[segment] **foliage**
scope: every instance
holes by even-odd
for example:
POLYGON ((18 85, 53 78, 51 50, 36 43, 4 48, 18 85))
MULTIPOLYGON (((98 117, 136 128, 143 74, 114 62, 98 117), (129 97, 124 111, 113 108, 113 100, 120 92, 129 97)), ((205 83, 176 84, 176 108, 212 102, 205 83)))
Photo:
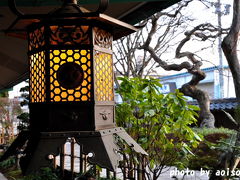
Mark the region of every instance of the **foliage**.
POLYGON ((3 170, 1 169, 6 169, 11 167, 15 165, 16 163, 16 158, 12 156, 12 157, 9 158, 1 162, 0 163, 0 169, 3 170))
MULTIPOLYGON (((24 112, 17 117, 19 119, 18 130, 22 131, 23 130, 28 130, 29 128, 29 114, 28 112, 24 112)), ((23 101, 21 103, 22 108, 24 106, 28 106, 29 102, 29 87, 28 85, 20 89, 20 92, 22 92, 21 96, 23 99, 23 101)))
POLYGON ((194 128, 193 130, 197 133, 203 136, 206 136, 212 134, 217 134, 215 133, 220 134, 222 134, 220 133, 226 134, 230 136, 235 133, 236 133, 236 131, 231 129, 220 127, 222 128, 212 128, 214 129, 208 128, 194 128))
POLYGON ((218 148, 217 148, 223 141, 227 141, 231 135, 237 133, 233 130, 232 130, 225 128, 218 128, 210 129, 206 128, 200 129, 201 128, 197 128, 193 130, 204 137, 202 142, 200 142, 199 146, 195 149, 193 151, 195 155, 194 156, 190 156, 188 162, 187 161, 188 167, 188 168, 196 170, 200 170, 202 168, 210 170, 213 170, 217 165, 222 155, 222 150, 218 148))
POLYGON ((16 116, 20 114, 22 112, 18 99, 9 99, 8 97, 4 97, 9 94, 5 93, 5 95, 3 95, 1 92, 0 99, 0 124, 2 137, 4 141, 3 143, 5 144, 9 144, 13 139, 13 124, 16 119, 16 116))
POLYGON ((18 130, 22 131, 23 130, 27 130, 29 127, 29 113, 23 112, 25 113, 23 113, 16 117, 19 119, 19 123, 17 127, 18 129, 18 130))
POLYGON ((41 168, 40 171, 34 174, 29 175, 24 177, 18 180, 60 180, 55 172, 50 168, 41 168))
MULTIPOLYGON (((219 143, 215 146, 214 147, 214 148, 219 150, 225 153, 228 152, 232 153, 236 150, 238 150, 239 152, 240 148, 239 145, 236 145, 237 135, 237 133, 232 134, 229 138, 219 141, 219 143)), ((240 154, 237 155, 240 156, 240 154)))
POLYGON ((192 153, 191 149, 197 147, 201 138, 198 134, 194 132, 190 126, 196 124, 196 119, 198 107, 187 104, 183 94, 178 91, 164 95, 159 92, 161 85, 158 79, 146 79, 134 78, 130 79, 122 77, 118 80, 122 81, 117 92, 122 96, 123 103, 117 105, 116 112, 116 121, 118 125, 124 127, 129 134, 148 152, 149 156, 148 167, 149 165, 150 170, 158 176, 166 165, 174 165, 183 168, 184 166, 182 159, 184 159, 187 155, 192 153))
POLYGON ((4 174, 5 177, 9 180, 18 180, 22 178, 22 173, 20 169, 15 169, 10 171, 9 171, 4 174))
POLYGON ((234 171, 239 163, 240 157, 240 123, 239 125, 240 119, 240 109, 238 106, 235 110, 235 118, 232 117, 231 114, 228 113, 224 111, 225 115, 226 114, 230 121, 231 121, 236 124, 237 129, 238 130, 233 133, 227 138, 220 141, 219 142, 216 146, 214 146, 215 149, 221 152, 221 155, 218 162, 216 167, 213 171, 210 179, 215 179, 216 177, 216 172, 220 170, 227 170, 234 171))
POLYGON ((104 178, 100 177, 100 178, 97 179, 100 180, 120 180, 116 178, 111 177, 113 178, 104 178))
POLYGON ((223 140, 219 142, 217 146, 215 146, 215 148, 220 150, 224 153, 231 153, 235 155, 233 156, 237 156, 240 157, 240 148, 239 137, 240 129, 239 131, 240 113, 240 107, 238 106, 235 110, 235 118, 232 117, 231 114, 228 113, 224 111, 223 112, 227 115, 228 119, 235 123, 235 124, 238 128, 238 130, 236 131, 232 131, 231 136, 230 134, 229 138, 223 140))
POLYGON ((0 91, 0 97, 8 97, 8 90, 9 89, 0 91))

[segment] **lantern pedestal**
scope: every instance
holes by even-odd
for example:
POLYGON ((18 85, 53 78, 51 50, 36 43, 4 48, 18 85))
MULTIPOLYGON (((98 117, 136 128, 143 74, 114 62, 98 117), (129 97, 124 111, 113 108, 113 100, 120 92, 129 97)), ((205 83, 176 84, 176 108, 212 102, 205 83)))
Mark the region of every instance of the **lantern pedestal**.
POLYGON ((97 164, 102 167, 106 168, 112 171, 115 171, 121 158, 118 153, 119 149, 117 139, 121 139, 122 141, 126 142, 129 147, 136 152, 147 155, 145 151, 127 134, 123 128, 119 127, 117 128, 107 129, 96 131, 86 131, 64 132, 42 132, 38 134, 33 134, 29 136, 29 140, 26 148, 24 152, 25 156, 21 158, 20 162, 21 168, 24 174, 28 174, 34 172, 38 170, 42 167, 48 167, 53 164, 52 160, 48 157, 56 156, 60 154, 59 150, 64 144, 67 140, 70 137, 75 139, 77 144, 81 145, 82 149, 81 153, 86 155, 92 152, 93 156, 87 159, 90 164, 97 164))

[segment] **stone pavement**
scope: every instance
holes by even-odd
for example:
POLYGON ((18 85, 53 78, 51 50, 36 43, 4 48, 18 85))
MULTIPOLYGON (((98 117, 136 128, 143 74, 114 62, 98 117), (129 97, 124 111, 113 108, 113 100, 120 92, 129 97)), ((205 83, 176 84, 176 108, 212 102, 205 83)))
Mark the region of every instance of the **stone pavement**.
POLYGON ((0 180, 7 180, 2 174, 1 172, 0 175, 0 180))

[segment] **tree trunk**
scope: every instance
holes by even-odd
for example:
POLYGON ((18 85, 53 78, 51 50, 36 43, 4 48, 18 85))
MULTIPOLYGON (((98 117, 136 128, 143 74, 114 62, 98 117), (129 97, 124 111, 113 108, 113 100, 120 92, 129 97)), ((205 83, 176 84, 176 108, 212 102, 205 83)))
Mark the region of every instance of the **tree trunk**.
POLYGON ((234 0, 233 9, 233 17, 232 24, 230 30, 228 34, 224 39, 222 43, 222 48, 226 58, 233 77, 235 89, 235 91, 238 102, 240 102, 240 69, 239 60, 237 54, 237 44, 239 36, 240 24, 240 4, 239 0, 234 0))
POLYGON ((200 123, 201 121, 200 127, 214 128, 215 119, 213 115, 210 111, 210 99, 207 92, 201 90, 197 88, 193 85, 191 85, 188 83, 184 85, 183 85, 180 90, 183 94, 191 97, 197 100, 200 108, 199 117, 200 123))

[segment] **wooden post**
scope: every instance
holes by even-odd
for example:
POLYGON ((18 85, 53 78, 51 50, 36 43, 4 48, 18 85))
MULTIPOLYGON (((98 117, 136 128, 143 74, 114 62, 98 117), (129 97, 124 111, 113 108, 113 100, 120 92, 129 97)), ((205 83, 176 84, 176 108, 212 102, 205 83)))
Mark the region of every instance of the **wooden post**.
POLYGON ((60 168, 62 172, 63 177, 64 176, 65 162, 65 144, 61 147, 60 152, 60 168))
POLYGON ((127 171, 126 165, 126 161, 127 161, 125 157, 123 159, 123 180, 126 180, 127 179, 126 175, 127 175, 126 169, 127 171))
POLYGON ((143 172, 142 168, 142 164, 143 164, 142 160, 141 155, 138 155, 138 159, 139 163, 137 166, 137 179, 139 180, 143 180, 142 177, 142 170, 143 172))
POLYGON ((97 170, 96 175, 96 179, 100 178, 100 172, 101 171, 97 170))
POLYGON ((83 146, 81 144, 80 147, 80 155, 79 153, 80 158, 80 162, 79 171, 81 175, 83 173, 84 163, 83 152, 82 154, 83 150, 83 146))
POLYGON ((74 174, 74 168, 75 162, 74 164, 75 157, 74 159, 75 155, 74 152, 75 148, 74 144, 75 146, 75 139, 73 138, 71 138, 71 156, 70 154, 71 160, 71 168, 72 178, 74 174))
POLYGON ((107 168, 106 173, 107 179, 110 179, 110 172, 107 168))
POLYGON ((54 156, 53 161, 53 166, 55 170, 57 167, 56 160, 56 156, 54 156))
POLYGON ((141 155, 141 158, 142 162, 141 160, 142 164, 142 180, 143 180, 147 179, 145 177, 145 156, 143 155, 141 155))
POLYGON ((87 155, 84 155, 84 172, 83 172, 84 174, 87 170, 87 155))
POLYGON ((132 160, 130 160, 130 165, 128 175, 129 178, 134 178, 133 173, 134 175, 134 167, 133 166, 134 164, 132 160))

